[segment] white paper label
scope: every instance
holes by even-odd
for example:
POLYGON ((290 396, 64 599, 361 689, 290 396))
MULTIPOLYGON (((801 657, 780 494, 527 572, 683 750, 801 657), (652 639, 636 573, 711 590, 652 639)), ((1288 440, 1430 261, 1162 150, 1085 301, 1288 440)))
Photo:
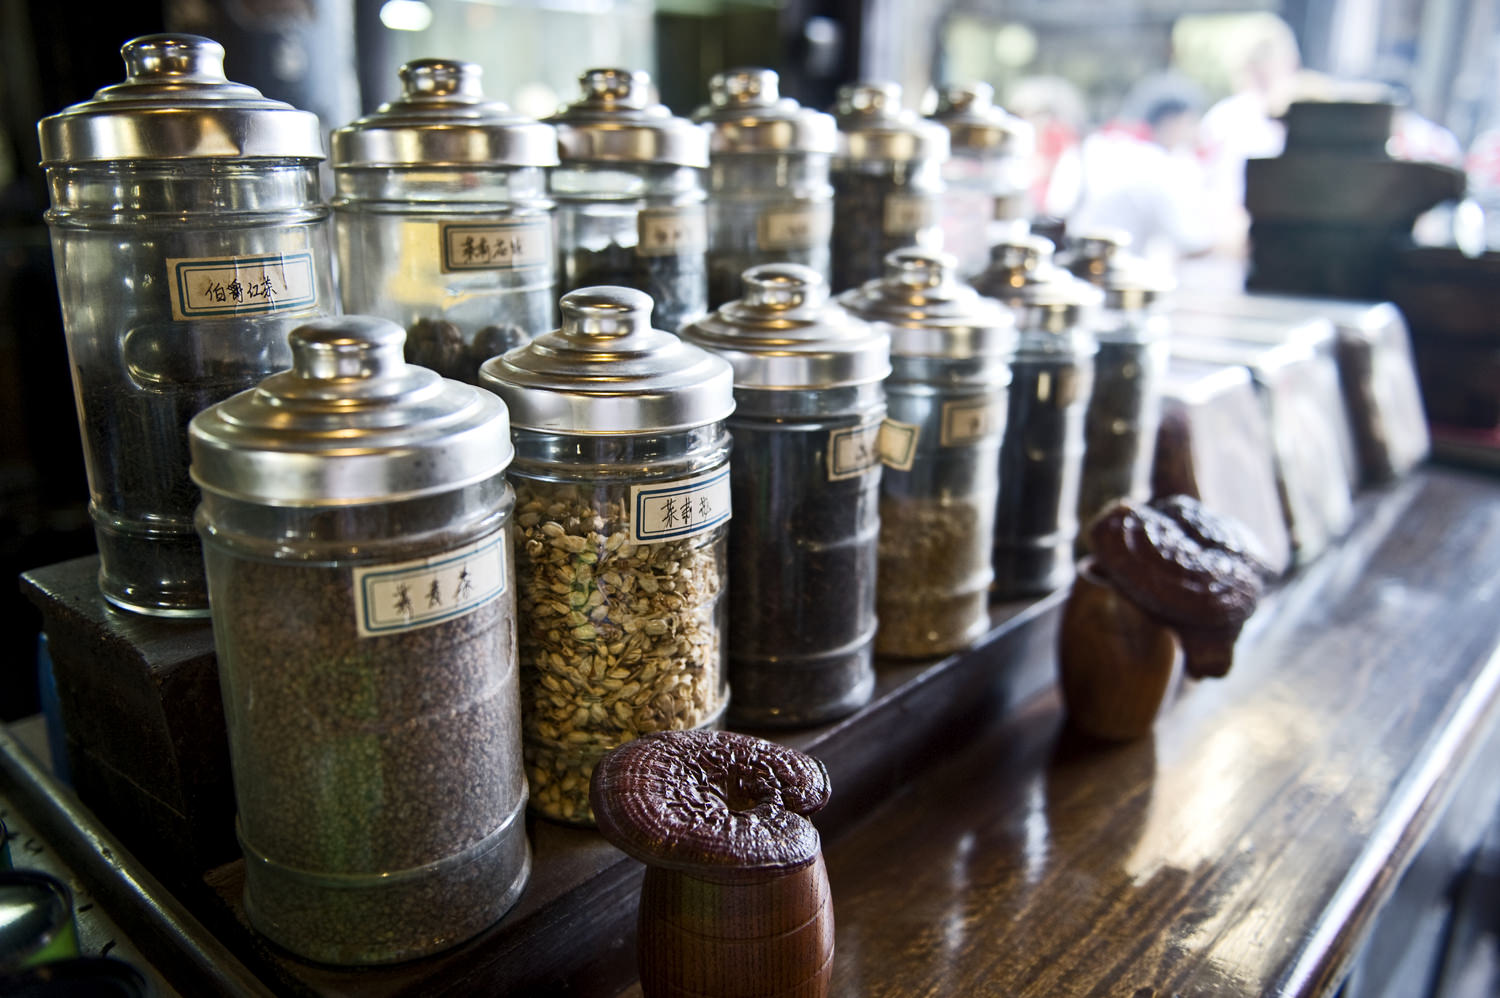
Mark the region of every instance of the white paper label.
POLYGON ((757 218, 757 240, 760 250, 780 250, 803 249, 827 244, 831 234, 833 217, 832 204, 812 204, 800 208, 766 211, 757 218))
POLYGON ((175 258, 166 260, 173 318, 178 320, 227 315, 252 315, 306 309, 317 305, 317 290, 312 253, 307 251, 293 253, 221 258, 175 258))
POLYGON ((991 399, 979 398, 945 402, 941 410, 940 445, 944 447, 966 445, 997 433, 1003 420, 999 408, 991 399))
POLYGON ((883 208, 883 232, 887 235, 897 236, 914 234, 937 223, 937 200, 931 196, 899 194, 891 194, 886 197, 883 208))
POLYGON ((828 447, 828 480, 835 481, 857 477, 880 463, 879 439, 881 424, 873 423, 869 425, 836 429, 830 432, 828 447))
POLYGON ((441 264, 443 272, 482 270, 505 270, 547 265, 550 261, 552 252, 549 222, 545 219, 492 222, 453 222, 440 224, 441 264))
POLYGON ((920 429, 917 425, 904 423, 887 419, 880 426, 877 445, 881 462, 888 467, 903 471, 909 471, 913 466, 920 429))
POLYGON ((657 256, 705 250, 707 243, 706 212, 701 204, 680 207, 643 209, 638 216, 638 254, 644 256, 657 256))
POLYGON ((693 478, 666 483, 635 486, 631 488, 631 542, 638 544, 681 539, 707 531, 727 521, 731 513, 730 470, 726 467, 693 478))
POLYGON ((500 596, 506 591, 505 548, 509 535, 504 531, 483 541, 431 557, 388 565, 353 569, 357 633, 362 637, 398 633, 425 627, 466 615, 500 596))

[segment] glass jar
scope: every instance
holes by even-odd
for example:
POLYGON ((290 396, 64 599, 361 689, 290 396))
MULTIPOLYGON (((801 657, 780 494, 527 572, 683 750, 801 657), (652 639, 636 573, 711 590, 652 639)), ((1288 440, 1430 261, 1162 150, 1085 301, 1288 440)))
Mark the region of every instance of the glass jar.
POLYGON ((575 290, 561 299, 561 328, 482 366, 481 382, 507 402, 515 428, 518 537, 516 544, 524 747, 533 811, 572 824, 593 824, 587 791, 594 766, 607 751, 648 732, 719 726, 728 697, 725 668, 726 554, 731 498, 727 417, 735 406, 729 363, 650 326, 651 302, 645 294, 628 288, 604 287, 575 290))
POLYGON ((936 250, 941 246, 940 199, 942 192, 942 164, 948 155, 948 130, 901 108, 901 87, 895 83, 845 85, 840 89, 838 104, 839 150, 832 167, 835 207, 832 238, 833 290, 841 292, 882 276, 884 256, 893 250, 914 245, 936 250))
POLYGON ((730 525, 729 681, 735 693, 730 720, 754 726, 806 725, 848 715, 872 696, 880 468, 876 438, 886 411, 883 381, 890 372, 889 338, 827 301, 827 284, 815 270, 795 264, 766 264, 743 274, 744 296, 685 329, 683 338, 725 358, 734 367, 736 408, 728 423, 735 444, 730 483, 735 516, 730 525))
POLYGON ((207 616, 208 598, 193 513, 200 497, 188 474, 187 425, 193 414, 291 364, 285 334, 301 320, 335 311, 326 209, 319 192, 318 165, 323 155, 318 119, 223 77, 223 47, 197 35, 155 35, 134 39, 122 48, 128 79, 39 123, 42 157, 51 191, 50 223, 58 287, 85 455, 103 595, 117 607, 161 616, 207 616))
POLYGON ((549 187, 556 201, 559 253, 558 278, 560 292, 596 285, 624 286, 646 292, 654 302, 651 325, 674 332, 708 311, 707 228, 703 174, 708 164, 707 134, 687 119, 672 116, 664 105, 650 103, 650 75, 621 69, 593 69, 579 76, 584 96, 547 120, 556 126, 562 164, 551 172, 549 187))
POLYGON ((830 277, 830 237, 833 221, 833 189, 829 181, 830 161, 838 143, 835 119, 779 96, 777 73, 768 69, 739 69, 714 75, 709 84, 711 102, 693 116, 709 130, 708 231, 709 305, 715 309, 738 296, 742 272, 759 264, 785 262, 809 265, 826 280, 830 277))
POLYGON ((403 362, 404 331, 386 319, 350 316, 303 325, 291 333, 293 367, 195 417, 190 427, 194 477, 204 492, 197 523, 203 538, 245 869, 245 905, 252 927, 300 957, 333 964, 376 964, 406 960, 455 945, 494 923, 518 898, 531 868, 523 817, 527 793, 521 762, 511 525, 514 497, 503 473, 512 456, 505 407, 489 393, 403 362))
POLYGON ((881 429, 879 447, 883 463, 877 584, 877 655, 923 657, 949 653, 973 643, 989 629, 988 592, 992 577, 990 559, 999 482, 999 449, 1005 426, 1009 363, 1015 347, 1014 316, 956 281, 956 261, 950 256, 910 247, 887 256, 885 278, 841 295, 838 302, 891 336, 892 373, 887 382, 888 419, 881 429))
POLYGON ((555 130, 483 98, 478 65, 445 59, 423 59, 401 66, 402 97, 332 133, 336 195, 332 203, 340 267, 340 290, 344 311, 385 317, 407 328, 406 353, 408 361, 472 384, 482 362, 552 328, 556 258, 552 236, 551 202, 546 195, 546 168, 558 164, 555 130))
MULTIPOLYGON (((1162 382, 1168 361, 1171 326, 1165 297, 1174 284, 1169 275, 1137 257, 1117 252, 1097 280, 1104 294, 1104 306, 1092 328, 1099 347, 1094 361, 1094 381, 1086 411, 1084 460, 1077 507, 1078 522, 1082 528, 1117 498, 1149 499, 1156 438, 1160 422, 1162 382)), ((1074 551, 1080 556, 1087 552, 1086 531, 1080 529, 1074 551)))
POLYGON ((1035 142, 1033 126, 993 104, 993 87, 983 82, 942 87, 933 120, 949 130, 950 155, 943 165, 942 229, 944 249, 958 257, 961 275, 969 279, 984 270, 989 257, 989 247, 1000 238, 1025 231, 1030 212, 1028 202, 1035 142))

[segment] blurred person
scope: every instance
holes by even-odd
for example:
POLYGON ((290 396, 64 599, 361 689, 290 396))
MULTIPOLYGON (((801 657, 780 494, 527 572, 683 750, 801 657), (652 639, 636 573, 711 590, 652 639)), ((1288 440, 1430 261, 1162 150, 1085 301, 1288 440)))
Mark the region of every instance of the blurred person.
POLYGON ((1030 193, 1034 214, 1059 216, 1067 214, 1076 204, 1079 191, 1079 167, 1080 144, 1086 117, 1083 97, 1075 85, 1063 78, 1052 76, 1031 76, 1017 81, 1007 93, 1004 105, 1008 110, 1031 123, 1035 131, 1034 173, 1030 193))

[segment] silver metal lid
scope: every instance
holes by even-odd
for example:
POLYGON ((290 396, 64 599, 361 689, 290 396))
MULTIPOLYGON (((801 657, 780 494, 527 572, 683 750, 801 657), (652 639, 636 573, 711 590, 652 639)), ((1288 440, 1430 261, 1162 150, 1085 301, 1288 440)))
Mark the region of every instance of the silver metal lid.
POLYGON ((709 131, 710 154, 784 151, 833 154, 837 146, 837 124, 831 115, 808 108, 789 98, 779 98, 779 76, 770 69, 748 68, 725 71, 714 75, 709 82, 710 104, 696 110, 693 119, 706 125, 709 131))
POLYGON ((550 432, 584 434, 611 434, 664 432, 708 424, 726 418, 734 409, 732 369, 726 361, 649 324, 653 300, 642 291, 605 285, 576 290, 561 298, 561 328, 486 362, 479 370, 482 383, 505 400, 516 427, 550 432))
POLYGON ((1105 273, 1116 256, 1127 251, 1133 240, 1129 232, 1119 228, 1099 227, 1069 235, 1065 266, 1075 275, 1102 287, 1105 273))
POLYGON ((206 491, 261 504, 299 506, 368 504, 446 491, 484 480, 506 469, 514 454, 505 406, 489 393, 403 361, 404 330, 393 322, 375 317, 351 315, 321 319, 296 327, 289 336, 294 366, 194 416, 189 428, 192 479, 206 491))
POLYGON ((857 83, 842 86, 839 91, 836 115, 839 131, 840 154, 851 159, 903 161, 925 159, 945 159, 949 152, 949 133, 944 127, 901 108, 901 87, 894 83, 857 83))
POLYGON ((216 157, 325 158, 317 115, 262 96, 256 88, 228 81, 223 72, 224 48, 213 40, 190 34, 157 34, 132 39, 121 48, 127 75, 126 81, 100 89, 91 100, 76 104, 38 122, 43 165, 101 161, 179 159, 216 157))
POLYGON ((1015 346, 1015 317, 994 300, 985 298, 957 279, 958 265, 954 256, 914 247, 893 251, 884 258, 885 275, 840 295, 837 301, 855 315, 881 325, 891 336, 891 355, 906 357, 940 357, 957 359, 1011 355, 1015 346))
POLYGON ((411 61, 397 71, 404 87, 400 99, 382 105, 376 112, 332 132, 333 165, 337 167, 444 166, 546 167, 558 164, 556 130, 512 111, 505 103, 484 99, 480 81, 483 68, 473 63, 437 58, 411 61))
POLYGON ((1101 290, 1088 282, 1076 277, 1063 268, 1049 265, 1038 269, 1020 289, 1011 303, 1018 313, 1020 331, 1024 339, 1036 334, 1064 335, 1078 333, 1090 333, 1094 316, 1103 298, 1101 290))
POLYGON ((1122 311, 1135 311, 1148 309, 1162 302, 1176 287, 1176 280, 1166 267, 1129 253, 1121 251, 1113 254, 1097 285, 1103 289, 1105 307, 1122 311))
POLYGON ((1055 266, 1053 262, 1054 246, 1053 241, 1041 236, 1027 234, 1001 240, 990 248, 990 261, 986 268, 972 283, 980 293, 1010 305, 1018 305, 1020 292, 1029 284, 1046 278, 1055 266))
POLYGON ((817 389, 845 387, 882 381, 890 372, 890 337, 829 301, 827 283, 819 272, 806 266, 786 262, 754 266, 743 273, 744 296, 683 329, 682 338, 726 359, 733 367, 735 388, 768 389, 817 389))
POLYGON ((650 78, 647 73, 622 69, 590 69, 579 76, 582 97, 544 121, 556 126, 559 152, 563 161, 586 161, 660 163, 699 167, 708 166, 708 134, 687 119, 673 116, 664 105, 650 103, 650 78))
POLYGON ((987 82, 945 86, 940 90, 937 108, 930 117, 948 130, 952 149, 997 156, 1030 155, 1034 148, 1034 128, 1029 122, 1007 112, 993 103, 993 87, 987 82))

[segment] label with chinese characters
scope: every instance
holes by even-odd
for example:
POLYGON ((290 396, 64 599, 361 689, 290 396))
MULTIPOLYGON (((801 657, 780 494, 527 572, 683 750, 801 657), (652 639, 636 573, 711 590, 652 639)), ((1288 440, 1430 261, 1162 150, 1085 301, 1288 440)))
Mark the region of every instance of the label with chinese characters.
POLYGON ((475 270, 503 270, 542 266, 550 264, 552 252, 549 221, 544 218, 529 218, 522 220, 479 222, 453 222, 440 224, 441 266, 444 273, 475 270))
POLYGON ((1003 414, 991 398, 977 398, 945 402, 941 409, 940 445, 946 447, 970 444, 998 432, 1003 422, 1003 414))
POLYGON ((887 419, 880 426, 877 439, 877 446, 880 460, 885 466, 902 471, 911 471, 915 458, 920 426, 887 419))
POLYGON ((727 521, 731 512, 730 472, 727 466, 718 470, 683 480, 666 483, 632 486, 630 494, 631 524, 631 542, 639 544, 686 538, 709 530, 727 521))
POLYGON ((883 232, 887 235, 910 235, 937 224, 937 198, 925 195, 891 194, 885 198, 883 210, 883 232))
POLYGON ((312 252, 303 252, 226 258, 175 258, 166 260, 173 319, 184 320, 203 317, 253 315, 311 308, 319 303, 312 252))
POLYGON ((861 426, 840 428, 830 431, 828 449, 828 480, 835 481, 857 477, 880 463, 879 439, 881 428, 880 422, 861 426))
POLYGON ((657 256, 703 251, 707 245, 707 226, 705 208, 700 204, 667 208, 651 208, 642 210, 638 217, 638 254, 644 256, 657 256))
POLYGON ((766 211, 757 217, 757 239, 760 250, 782 250, 803 249, 827 244, 831 234, 833 219, 832 205, 828 203, 815 203, 796 208, 766 211))
POLYGON ((412 630, 444 622, 471 613, 506 592, 505 549, 510 534, 503 531, 485 540, 432 557, 394 564, 353 569, 357 632, 362 638, 412 630))

